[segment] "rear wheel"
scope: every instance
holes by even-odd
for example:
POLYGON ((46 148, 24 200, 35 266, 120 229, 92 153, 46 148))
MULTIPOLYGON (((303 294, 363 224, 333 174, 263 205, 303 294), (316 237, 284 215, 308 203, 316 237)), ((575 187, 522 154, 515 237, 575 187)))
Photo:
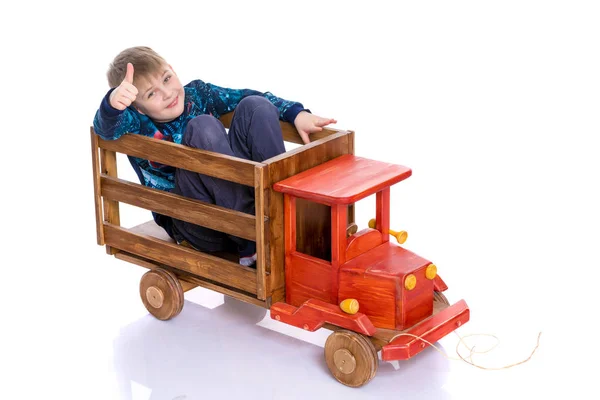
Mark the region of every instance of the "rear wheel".
POLYGON ((179 314, 182 310, 184 302, 184 293, 180 282, 173 273, 159 268, 145 273, 142 277, 140 283, 140 295, 145 307, 152 315, 161 320, 167 320, 172 318, 179 314))
POLYGON ((340 330, 332 333, 328 338, 325 344, 325 358, 329 369, 333 376, 341 383, 347 386, 354 387, 359 387, 365 385, 376 375, 378 364, 377 352, 371 341, 360 334, 346 330, 340 330))

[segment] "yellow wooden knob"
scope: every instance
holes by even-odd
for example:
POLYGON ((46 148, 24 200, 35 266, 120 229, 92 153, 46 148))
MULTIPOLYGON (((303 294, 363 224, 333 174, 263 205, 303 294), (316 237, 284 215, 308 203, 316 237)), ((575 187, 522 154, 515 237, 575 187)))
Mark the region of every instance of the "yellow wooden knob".
POLYGON ((413 290, 416 286, 417 281, 416 277, 412 274, 411 274, 407 276, 405 280, 405 288, 408 290, 413 290))
POLYGON ((355 299, 349 299, 351 298, 343 300, 340 304, 340 308, 345 312, 349 314, 355 314, 358 312, 359 308, 359 302, 355 299))
POLYGON ((426 278, 431 280, 435 278, 437 275, 437 268, 434 264, 430 264, 426 269, 425 273, 426 277, 426 278))

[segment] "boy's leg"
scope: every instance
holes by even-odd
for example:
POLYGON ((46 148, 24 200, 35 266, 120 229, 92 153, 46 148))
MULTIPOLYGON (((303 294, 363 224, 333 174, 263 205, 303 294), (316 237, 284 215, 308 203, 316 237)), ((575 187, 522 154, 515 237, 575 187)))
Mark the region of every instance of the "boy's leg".
POLYGON ((279 118, 279 112, 277 108, 265 98, 260 96, 250 96, 241 100, 236 108, 229 132, 229 142, 234 153, 238 157, 260 162, 285 152, 285 150, 279 118))
MULTIPOLYGON (((229 142, 235 156, 254 161, 260 162, 285 152, 281 128, 279 121, 279 110, 265 98, 260 96, 248 96, 240 101, 235 111, 228 134, 229 142)), ((247 265, 256 261, 254 253, 254 258, 246 257, 241 259, 240 263, 247 265)), ((248 188, 249 194, 254 200, 254 188, 248 188)), ((249 242, 254 246, 252 250, 255 254, 255 242, 249 242)))
MULTIPOLYGON (((254 214, 254 199, 249 188, 243 185, 181 169, 177 169, 174 193, 245 213, 254 214)), ((230 146, 225 129, 219 120, 209 115, 204 115, 192 119, 188 124, 181 143, 187 146, 235 156, 230 146)), ((238 245, 241 257, 256 252, 254 243, 197 225, 174 219, 175 234, 181 237, 200 250, 207 251, 219 251, 226 250, 228 246, 227 236, 238 245)))

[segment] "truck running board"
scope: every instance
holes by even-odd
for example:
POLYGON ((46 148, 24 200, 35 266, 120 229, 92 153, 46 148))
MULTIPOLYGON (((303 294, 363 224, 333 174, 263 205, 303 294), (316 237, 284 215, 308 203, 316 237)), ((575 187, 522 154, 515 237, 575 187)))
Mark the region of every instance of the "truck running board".
POLYGON ((271 318, 309 331, 314 331, 320 328, 326 323, 357 332, 371 337, 377 330, 366 315, 359 312, 353 315, 343 312, 338 306, 316 299, 310 299, 305 302, 299 307, 295 307, 286 303, 280 302, 273 304, 270 309, 271 318))

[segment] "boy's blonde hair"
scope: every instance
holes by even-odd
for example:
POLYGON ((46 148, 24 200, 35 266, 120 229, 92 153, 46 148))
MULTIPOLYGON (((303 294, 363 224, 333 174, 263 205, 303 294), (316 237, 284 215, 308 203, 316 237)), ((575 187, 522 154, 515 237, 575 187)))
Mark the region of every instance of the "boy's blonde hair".
POLYGON ((134 67, 134 81, 140 77, 146 77, 158 73, 163 73, 162 68, 167 65, 167 62, 151 48, 142 46, 128 48, 118 54, 110 65, 107 74, 108 83, 111 88, 119 86, 125 77, 127 69, 127 63, 132 63, 134 67))

